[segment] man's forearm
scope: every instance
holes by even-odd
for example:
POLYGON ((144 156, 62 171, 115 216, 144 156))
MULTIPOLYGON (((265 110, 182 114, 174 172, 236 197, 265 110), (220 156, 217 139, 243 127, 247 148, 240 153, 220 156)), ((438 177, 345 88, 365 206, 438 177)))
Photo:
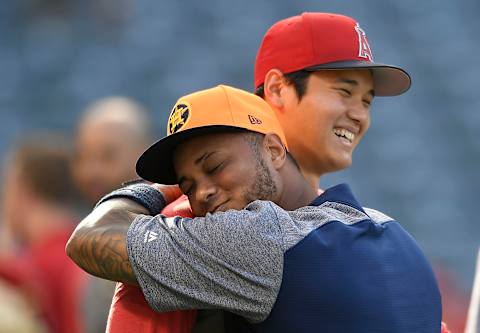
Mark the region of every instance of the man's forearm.
POLYGON ((130 283, 136 283, 136 279, 129 261, 126 246, 126 236, 129 226, 139 214, 148 214, 148 211, 142 206, 128 199, 112 199, 101 204, 90 213, 86 218, 82 220, 73 233, 67 244, 66 250, 69 257, 80 267, 91 274, 109 280, 130 283))

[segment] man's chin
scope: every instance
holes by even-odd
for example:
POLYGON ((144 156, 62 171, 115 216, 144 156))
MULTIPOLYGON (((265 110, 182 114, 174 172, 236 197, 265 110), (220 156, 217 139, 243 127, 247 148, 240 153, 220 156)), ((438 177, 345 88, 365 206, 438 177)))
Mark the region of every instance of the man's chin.
MULTIPOLYGON (((214 211, 215 212, 225 212, 229 210, 241 210, 245 208, 248 204, 249 203, 245 204, 244 202, 240 203, 234 202, 229 201, 229 202, 223 204, 217 207, 214 211)), ((253 200, 249 201, 251 202, 255 201, 253 200)))
POLYGON ((348 168, 352 165, 352 161, 351 157, 345 160, 346 161, 341 161, 338 165, 338 171, 348 168))
POLYGON ((220 212, 225 212, 231 210, 242 210, 252 202, 259 199, 255 198, 255 199, 239 202, 235 202, 229 201, 226 203, 219 205, 219 206, 207 211, 208 212, 196 212, 194 209, 193 212, 194 216, 199 217, 203 217, 207 215, 208 214, 212 214, 220 212))
POLYGON ((342 170, 348 168, 352 165, 352 155, 350 154, 341 154, 341 156, 338 156, 332 160, 331 167, 331 172, 341 171, 342 170))

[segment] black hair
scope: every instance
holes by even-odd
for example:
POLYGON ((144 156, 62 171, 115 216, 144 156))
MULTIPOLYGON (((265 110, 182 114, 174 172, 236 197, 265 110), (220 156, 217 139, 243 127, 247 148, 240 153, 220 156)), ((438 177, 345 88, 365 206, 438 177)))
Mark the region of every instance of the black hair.
MULTIPOLYGON (((286 78, 287 84, 293 85, 295 89, 298 100, 300 101, 306 92, 308 79, 312 73, 308 71, 304 70, 301 70, 285 74, 284 75, 285 80, 286 78)), ((264 90, 264 84, 262 84, 255 90, 255 94, 263 99, 265 97, 264 90)))

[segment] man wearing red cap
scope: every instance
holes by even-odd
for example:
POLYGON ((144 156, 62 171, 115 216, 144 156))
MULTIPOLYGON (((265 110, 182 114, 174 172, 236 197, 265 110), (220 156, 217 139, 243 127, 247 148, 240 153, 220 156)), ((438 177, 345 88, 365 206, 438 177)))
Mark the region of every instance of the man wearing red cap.
POLYGON ((370 106, 375 96, 391 96, 401 94, 410 88, 410 78, 406 71, 397 67, 374 62, 371 49, 364 31, 354 19, 341 15, 325 13, 303 13, 302 15, 291 17, 276 23, 266 33, 258 51, 255 66, 255 82, 256 94, 264 98, 275 111, 287 137, 293 155, 301 167, 304 174, 317 184, 323 174, 340 170, 351 165, 353 151, 370 125, 370 106))
MULTIPOLYGON (((406 92, 411 84, 410 76, 406 71, 398 67, 374 62, 372 51, 365 32, 353 18, 341 15, 328 13, 305 13, 276 22, 266 33, 256 56, 254 82, 256 94, 264 98, 275 111, 287 138, 292 153, 302 170, 303 174, 317 184, 321 176, 329 172, 339 171, 351 165, 353 151, 370 125, 369 108, 375 96, 395 96, 406 92)), ((446 325, 442 322, 442 332, 449 333, 446 325)))

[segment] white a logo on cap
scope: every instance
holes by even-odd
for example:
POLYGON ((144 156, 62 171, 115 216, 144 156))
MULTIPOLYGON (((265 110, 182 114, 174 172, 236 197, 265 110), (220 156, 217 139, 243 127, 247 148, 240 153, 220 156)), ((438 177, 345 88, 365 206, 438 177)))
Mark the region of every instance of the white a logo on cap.
POLYGON ((364 31, 361 27, 360 29, 359 23, 356 23, 355 28, 356 31, 358 35, 359 47, 359 52, 358 56, 367 59, 371 61, 373 61, 373 59, 370 47, 364 31))

